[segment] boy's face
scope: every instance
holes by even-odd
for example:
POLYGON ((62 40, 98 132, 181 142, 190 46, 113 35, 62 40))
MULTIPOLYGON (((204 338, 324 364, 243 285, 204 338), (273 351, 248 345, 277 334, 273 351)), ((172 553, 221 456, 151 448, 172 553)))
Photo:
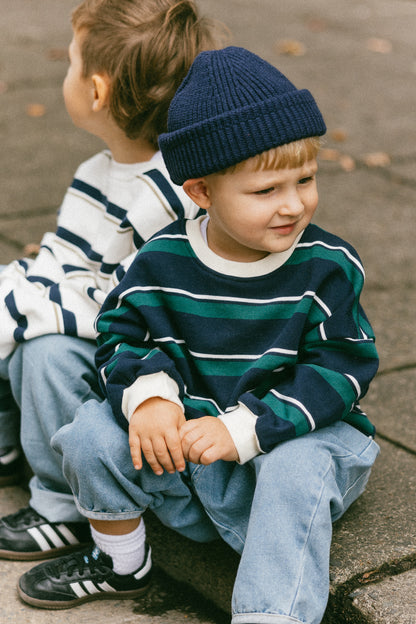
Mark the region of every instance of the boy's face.
POLYGON ((315 158, 298 168, 270 169, 255 172, 245 165, 232 173, 209 175, 202 179, 206 185, 207 203, 206 208, 210 216, 207 235, 209 247, 217 254, 230 260, 245 262, 255 261, 275 252, 282 252, 290 248, 299 234, 310 223, 318 203, 316 176, 318 166, 315 158))
POLYGON ((91 80, 84 77, 82 73, 83 67, 81 52, 81 48, 82 38, 80 33, 74 32, 73 38, 69 46, 69 65, 63 85, 63 93, 66 108, 74 124, 75 125, 89 131, 89 122, 91 115, 92 97, 93 93, 91 80))

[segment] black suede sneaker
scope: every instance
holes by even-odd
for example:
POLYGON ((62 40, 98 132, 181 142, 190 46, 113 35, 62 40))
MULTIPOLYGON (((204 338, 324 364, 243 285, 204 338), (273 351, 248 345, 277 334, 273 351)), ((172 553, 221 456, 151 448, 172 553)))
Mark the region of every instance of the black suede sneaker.
POLYGON ((0 487, 11 485, 17 483, 22 479, 24 466, 22 453, 18 448, 12 447, 0 448, 0 487))
POLYGON ((13 514, 0 518, 0 559, 19 560, 39 560, 57 557, 64 553, 81 549, 92 542, 89 522, 77 522, 55 523, 49 522, 30 507, 26 507, 13 514))
POLYGON ((150 546, 146 546, 144 562, 136 572, 126 575, 118 575, 113 570, 112 558, 101 552, 95 545, 77 553, 64 556, 52 561, 40 564, 21 576, 18 585, 18 592, 21 599, 32 606, 48 609, 64 609, 73 607, 89 601, 100 599, 133 599, 145 592, 149 584, 152 566, 150 546))

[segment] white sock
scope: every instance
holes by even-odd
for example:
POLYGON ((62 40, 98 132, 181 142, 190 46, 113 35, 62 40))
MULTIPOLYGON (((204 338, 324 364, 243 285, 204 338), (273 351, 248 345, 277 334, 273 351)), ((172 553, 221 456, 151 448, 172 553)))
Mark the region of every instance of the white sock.
POLYGON ((137 570, 142 564, 144 560, 146 531, 143 519, 142 518, 139 526, 133 531, 127 534, 121 535, 110 535, 99 532, 91 526, 91 534, 95 543, 102 552, 108 555, 112 558, 114 572, 121 575, 131 574, 137 570))

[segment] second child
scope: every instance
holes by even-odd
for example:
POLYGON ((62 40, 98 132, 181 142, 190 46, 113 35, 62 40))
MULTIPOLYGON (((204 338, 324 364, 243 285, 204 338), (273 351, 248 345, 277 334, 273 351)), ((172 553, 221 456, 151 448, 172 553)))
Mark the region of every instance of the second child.
POLYGON ((82 545, 91 539, 88 523, 76 508, 71 491, 62 473, 61 458, 50 448, 50 437, 64 424, 72 421, 79 406, 89 398, 100 398, 94 359, 96 347, 94 321, 107 294, 118 282, 126 267, 143 243, 158 230, 180 217, 194 217, 198 208, 180 188, 171 183, 158 148, 158 135, 166 129, 169 103, 197 53, 214 46, 220 31, 212 21, 201 18, 193 0, 83 0, 72 14, 73 38, 69 48, 70 63, 63 87, 66 108, 75 125, 102 139, 107 148, 80 165, 61 205, 56 231, 44 234, 39 255, 34 259, 20 259, 7 266, 0 275, 0 486, 19 479, 23 463, 20 444, 33 472, 29 506, 0 520, 0 558, 33 560, 48 558, 82 545))

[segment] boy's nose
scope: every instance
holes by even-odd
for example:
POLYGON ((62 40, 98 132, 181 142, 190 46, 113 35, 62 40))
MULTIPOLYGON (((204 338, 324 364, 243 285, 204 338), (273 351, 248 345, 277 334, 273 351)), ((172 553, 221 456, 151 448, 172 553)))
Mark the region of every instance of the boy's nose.
POLYGON ((281 203, 279 207, 279 213, 286 215, 291 215, 295 216, 299 214, 303 211, 303 203, 299 195, 295 190, 286 194, 281 203))

